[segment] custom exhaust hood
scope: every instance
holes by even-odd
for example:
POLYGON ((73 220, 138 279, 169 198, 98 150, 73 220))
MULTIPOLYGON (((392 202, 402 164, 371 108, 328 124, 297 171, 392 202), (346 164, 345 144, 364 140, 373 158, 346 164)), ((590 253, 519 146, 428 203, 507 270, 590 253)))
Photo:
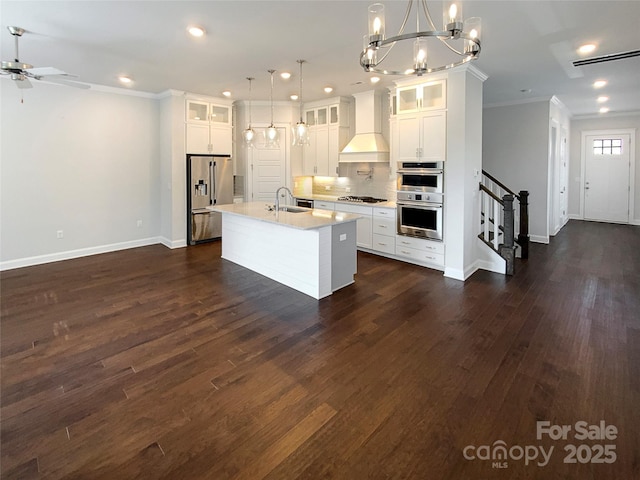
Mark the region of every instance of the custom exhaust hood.
POLYGON ((354 94, 355 100, 355 135, 341 152, 339 158, 339 163, 372 162, 389 162, 389 147, 387 142, 381 133, 382 112, 382 95, 374 91, 368 91, 362 93, 354 94))

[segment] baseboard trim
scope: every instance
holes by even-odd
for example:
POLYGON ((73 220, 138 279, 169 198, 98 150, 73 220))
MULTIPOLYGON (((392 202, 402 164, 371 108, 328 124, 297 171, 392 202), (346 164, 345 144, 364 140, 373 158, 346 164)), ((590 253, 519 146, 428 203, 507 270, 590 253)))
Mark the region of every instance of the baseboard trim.
POLYGON ((158 242, 171 249, 186 247, 187 246, 186 239, 181 239, 173 241, 165 237, 159 237, 159 242, 158 242))
POLYGON ((0 262, 0 271, 10 270, 25 267, 66 260, 121 250, 146 246, 163 243, 159 237, 148 238, 130 241, 85 248, 30 257, 0 262))
POLYGON ((550 240, 549 241, 549 236, 531 235, 530 234, 529 238, 531 242, 538 243, 549 244, 550 240))

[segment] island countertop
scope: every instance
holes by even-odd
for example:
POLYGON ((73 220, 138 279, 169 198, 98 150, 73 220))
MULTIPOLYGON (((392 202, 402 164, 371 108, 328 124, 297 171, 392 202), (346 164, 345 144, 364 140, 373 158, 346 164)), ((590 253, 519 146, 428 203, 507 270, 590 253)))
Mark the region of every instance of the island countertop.
POLYGON ((217 205, 206 207, 208 210, 247 217, 257 220, 281 225, 304 230, 315 229, 338 224, 355 221, 361 217, 360 215, 342 212, 317 209, 310 209, 299 207, 289 207, 298 210, 305 210, 305 212, 295 213, 294 212, 269 210, 267 204, 263 202, 247 202, 233 204, 217 205))

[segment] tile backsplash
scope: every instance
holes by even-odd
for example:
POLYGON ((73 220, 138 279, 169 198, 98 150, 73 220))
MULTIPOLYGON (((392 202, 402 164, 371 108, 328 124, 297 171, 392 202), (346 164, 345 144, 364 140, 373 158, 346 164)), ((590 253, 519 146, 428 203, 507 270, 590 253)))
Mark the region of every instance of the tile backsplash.
POLYGON ((364 163, 349 163, 340 165, 339 169, 340 177, 294 177, 294 196, 317 195, 344 196, 348 195, 357 196, 371 196, 379 198, 384 198, 390 201, 396 201, 396 178, 390 178, 390 167, 386 164, 364 163))

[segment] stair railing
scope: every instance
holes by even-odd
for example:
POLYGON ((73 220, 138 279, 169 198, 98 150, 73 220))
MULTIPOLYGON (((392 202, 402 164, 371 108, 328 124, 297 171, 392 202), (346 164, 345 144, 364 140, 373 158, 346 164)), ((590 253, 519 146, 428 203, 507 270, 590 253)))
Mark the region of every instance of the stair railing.
POLYGON ((518 232, 516 241, 520 248, 520 256, 524 259, 528 259, 529 243, 529 225, 528 202, 529 192, 525 190, 516 193, 494 177, 484 170, 481 171, 483 175, 481 184, 490 192, 501 199, 507 194, 513 195, 514 201, 518 204, 514 211, 514 232, 518 232))
POLYGON ((506 273, 513 276, 515 269, 514 224, 514 206, 513 208, 514 195, 507 193, 501 198, 480 182, 479 186, 481 194, 480 207, 481 231, 478 236, 481 240, 506 260, 506 273))

